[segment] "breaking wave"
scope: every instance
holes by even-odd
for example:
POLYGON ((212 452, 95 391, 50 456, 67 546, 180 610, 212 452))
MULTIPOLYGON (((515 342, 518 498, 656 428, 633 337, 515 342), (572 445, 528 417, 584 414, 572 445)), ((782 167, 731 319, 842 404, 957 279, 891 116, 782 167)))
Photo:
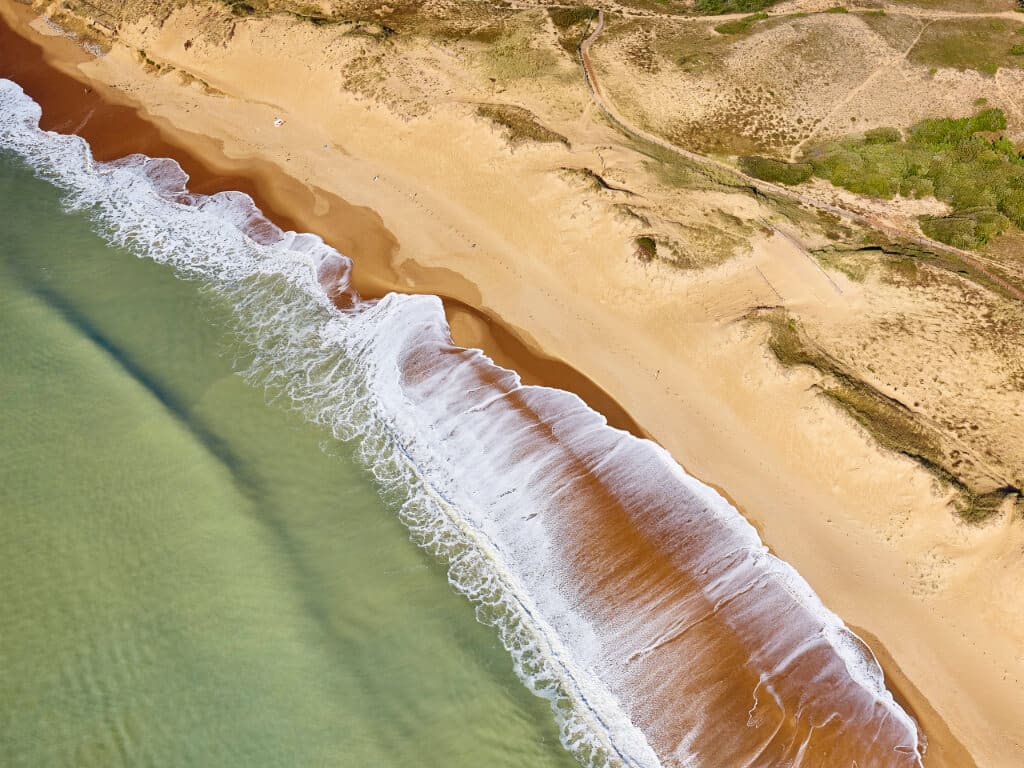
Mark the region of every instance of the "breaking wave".
POLYGON ((135 155, 111 163, 96 163, 83 139, 39 130, 40 108, 12 82, 0 79, 0 146, 18 153, 41 176, 64 191, 67 209, 87 212, 107 241, 174 268, 184 277, 202 281, 231 300, 248 356, 244 375, 345 440, 356 441, 359 456, 416 542, 447 564, 450 582, 471 600, 481 621, 495 626, 526 687, 550 701, 564 744, 585 766, 609 766, 797 766, 920 767, 924 736, 888 692, 876 660, 791 567, 771 555, 742 516, 717 493, 685 473, 661 447, 612 428, 571 392, 522 385, 516 373, 497 367, 483 353, 453 345, 438 297, 391 294, 379 300, 361 300, 348 285, 353 263, 314 235, 280 231, 242 193, 191 194, 175 161, 135 155))

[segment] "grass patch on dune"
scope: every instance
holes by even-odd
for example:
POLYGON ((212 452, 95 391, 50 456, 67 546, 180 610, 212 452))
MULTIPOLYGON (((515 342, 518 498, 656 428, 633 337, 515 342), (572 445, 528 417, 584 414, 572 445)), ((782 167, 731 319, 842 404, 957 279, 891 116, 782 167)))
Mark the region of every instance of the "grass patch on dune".
POLYGON ((748 32, 756 22, 767 19, 769 14, 763 12, 754 14, 738 19, 729 21, 714 27, 715 31, 721 34, 734 35, 744 34, 748 32))
POLYGON ((558 43, 566 52, 575 57, 577 48, 581 40, 583 34, 591 20, 596 16, 597 10, 584 6, 569 8, 547 8, 547 13, 558 33, 558 43))
POLYGON ((926 424, 904 405, 853 374, 838 361, 820 349, 808 338, 801 325, 784 310, 771 310, 758 316, 769 325, 768 348, 784 367, 810 366, 827 377, 821 388, 822 394, 856 421, 884 448, 912 459, 957 493, 953 503, 961 516, 970 522, 981 522, 996 512, 1005 498, 1016 493, 1017 488, 980 488, 954 471, 944 449, 944 436, 926 424))
POLYGON ((514 28, 503 32, 487 49, 485 55, 486 68, 499 80, 505 81, 537 78, 557 72, 558 59, 555 51, 538 46, 532 30, 521 28, 514 28))
POLYGON ((310 5, 299 3, 278 2, 272 3, 268 0, 220 0, 223 4, 227 5, 232 15, 243 18, 254 17, 266 17, 276 15, 286 16, 317 26, 334 25, 348 23, 348 19, 340 16, 324 14, 319 8, 310 5))
POLYGON ((720 15, 738 13, 752 13, 764 10, 776 4, 780 0, 697 0, 694 6, 694 12, 700 15, 720 15))
POLYGON ((813 167, 808 163, 790 163, 771 158, 759 156, 745 156, 740 159, 740 166, 744 173, 762 180, 789 185, 794 185, 808 180, 813 172, 813 167))
POLYGON ((1020 0, 899 0, 904 4, 928 9, 959 12, 981 12, 992 13, 1009 11, 1020 7, 1024 13, 1024 6, 1020 6, 1020 0))
POLYGON ((579 6, 571 8, 548 8, 547 12, 555 27, 562 31, 586 23, 598 13, 595 9, 585 6, 579 6))
MULTIPOLYGON (((883 268, 882 278, 913 289, 933 283, 932 270, 945 272, 971 282, 1005 299, 1016 300, 1015 295, 993 277, 994 272, 1010 285, 1015 283, 1014 275, 995 268, 990 264, 987 272, 983 272, 976 266, 954 253, 936 249, 928 249, 915 243, 868 230, 863 231, 860 238, 854 239, 851 234, 833 238, 830 244, 812 251, 816 259, 825 266, 839 270, 857 281, 865 279, 873 261, 883 268)), ((1015 237, 1024 239, 1024 232, 1015 232, 1015 237)), ((1013 253, 1015 248, 1011 245, 1008 250, 1013 253)))
POLYGON ((832 269, 841 272, 854 282, 865 282, 870 270, 870 263, 862 258, 858 258, 838 250, 822 250, 813 252, 815 257, 826 269, 832 269))
POLYGON ((662 183, 668 186, 690 189, 704 189, 731 190, 748 188, 743 179, 738 175, 715 167, 697 163, 667 148, 624 131, 621 126, 613 123, 613 127, 620 131, 629 141, 630 146, 636 151, 650 160, 646 164, 662 183))
POLYGON ((961 70, 973 70, 992 76, 1001 67, 1023 67, 1022 57, 1011 52, 1020 39, 1018 35, 1024 26, 1005 19, 963 19, 961 20, 938 21, 929 26, 907 58, 912 62, 926 66, 951 68, 961 70))
POLYGON ((538 122, 534 114, 525 108, 512 105, 490 104, 482 104, 477 106, 476 113, 480 116, 489 120, 504 130, 509 141, 514 145, 518 145, 531 142, 540 143, 559 143, 565 146, 569 146, 569 142, 566 137, 547 128, 538 122))
POLYGON ((652 52, 675 64, 688 76, 701 75, 719 70, 723 65, 723 61, 729 54, 735 41, 728 36, 708 35, 707 30, 702 24, 682 24, 672 28, 662 28, 650 43, 652 52))

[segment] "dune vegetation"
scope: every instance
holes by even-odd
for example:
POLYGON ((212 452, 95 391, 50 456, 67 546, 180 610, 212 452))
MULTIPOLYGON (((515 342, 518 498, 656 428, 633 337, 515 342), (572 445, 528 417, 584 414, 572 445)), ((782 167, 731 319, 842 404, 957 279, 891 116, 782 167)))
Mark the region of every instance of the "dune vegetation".
POLYGON ((1020 35, 1024 30, 1024 25, 1015 24, 1002 19, 959 19, 946 21, 938 21, 922 32, 921 39, 908 56, 911 62, 928 66, 945 67, 963 71, 973 70, 993 77, 1000 67, 1020 67, 1024 65, 1016 51, 1019 46, 1020 35))
POLYGON ((779 0, 697 0, 694 6, 694 12, 703 15, 719 15, 735 13, 748 13, 761 11, 776 4, 779 0))
POLYGON ((1014 226, 1024 229, 1024 152, 1001 133, 1007 125, 1003 110, 992 108, 964 118, 936 118, 923 120, 910 128, 905 138, 896 128, 877 128, 855 136, 810 148, 801 162, 795 163, 755 156, 740 159, 744 172, 761 179, 787 184, 799 184, 814 175, 859 195, 888 199, 897 195, 914 198, 934 197, 950 205, 952 212, 945 216, 923 216, 919 223, 927 236, 958 247, 973 248, 986 244, 992 237, 1014 226))

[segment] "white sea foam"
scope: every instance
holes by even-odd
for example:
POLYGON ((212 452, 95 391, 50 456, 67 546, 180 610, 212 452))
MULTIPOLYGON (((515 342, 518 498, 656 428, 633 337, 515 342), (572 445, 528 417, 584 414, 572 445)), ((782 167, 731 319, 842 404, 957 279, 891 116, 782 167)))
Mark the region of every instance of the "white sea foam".
MULTIPOLYGON (((344 439, 358 441, 360 457, 417 543, 447 563, 451 582, 475 604, 479 619, 496 627, 525 685, 550 701, 566 747, 588 766, 662 766, 646 736, 630 719, 643 692, 634 690, 624 669, 630 659, 654 652, 687 630, 675 620, 636 622, 625 616, 599 624, 575 582, 563 510, 586 499, 579 486, 590 473, 601 475, 625 502, 635 502, 637 523, 657 532, 680 567, 693 570, 701 579, 700 599, 739 635, 759 631, 772 638, 771 622, 788 617, 800 635, 783 632, 753 651, 752 663, 763 670, 748 719, 754 723, 761 688, 772 696, 789 668, 820 652, 828 658, 814 667, 823 680, 841 680, 846 716, 891 726, 902 766, 920 765, 917 725, 891 698, 875 659, 789 565, 770 555, 746 520, 716 492, 685 473, 662 448, 614 429, 572 393, 520 384, 517 374, 497 368, 478 351, 454 348, 438 297, 393 295, 338 310, 325 294, 318 277, 326 266, 348 274, 351 262, 314 235, 282 232, 264 219, 247 196, 234 192, 202 197, 186 192, 184 175, 174 161, 134 156, 112 163, 95 163, 84 140, 38 130, 39 108, 15 83, 0 79, 0 148, 12 149, 65 193, 69 209, 88 211, 106 239, 215 287, 235 303, 240 331, 252 360, 244 373, 344 439), (576 462, 589 468, 586 473, 566 473, 561 467, 576 462), (481 387, 481 370, 498 383, 481 387), (446 365, 435 363, 444 350, 446 365)), ((698 734, 715 715, 697 711, 689 731, 671 735, 666 765, 718 767, 697 756, 698 734)), ((808 693, 800 705, 811 711, 830 691, 808 693)), ((703 621, 696 608, 685 620, 703 621)), ((811 725, 822 728, 833 713, 811 725)))

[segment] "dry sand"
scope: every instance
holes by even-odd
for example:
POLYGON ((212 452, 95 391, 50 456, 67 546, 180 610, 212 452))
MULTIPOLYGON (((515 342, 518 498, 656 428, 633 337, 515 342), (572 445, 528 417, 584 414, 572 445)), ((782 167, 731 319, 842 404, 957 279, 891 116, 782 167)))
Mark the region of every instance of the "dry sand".
MULTIPOLYGON (((200 77, 225 95, 214 95, 173 75, 153 76, 124 45, 93 61, 62 37, 53 37, 24 7, 2 0, 0 13, 19 33, 45 46, 49 63, 110 97, 141 106, 169 146, 187 147, 200 163, 226 176, 246 174, 257 186, 255 197, 283 222, 323 234, 355 259, 357 272, 374 272, 361 286, 439 293, 478 311, 450 311, 457 341, 501 351, 487 325, 500 322, 506 342, 566 362, 601 389, 694 475, 726 492, 759 529, 771 550, 795 566, 830 608, 864 633, 903 700, 923 724, 932 744, 928 765, 1014 767, 1024 761, 1024 617, 1018 591, 1024 571, 1024 526, 1008 514, 980 529, 958 523, 932 478, 910 461, 881 451, 867 435, 815 393, 815 373, 782 370, 764 349, 764 330, 743 320, 752 306, 780 304, 827 318, 855 316, 869 303, 863 285, 824 272, 792 243, 779 235, 754 237, 751 252, 701 272, 683 273, 631 257, 631 228, 606 207, 588 203, 554 168, 588 165, 627 175, 639 162, 579 99, 582 116, 557 127, 572 139, 572 150, 554 144, 511 150, 492 126, 469 116, 457 98, 464 83, 448 82, 452 103, 412 119, 339 89, 338 77, 303 31, 273 20, 242 24, 228 45, 182 45, 196 21, 181 14, 158 30, 122 29, 122 39, 144 45, 149 56, 200 77)), ((692 202, 752 221, 765 214, 754 201, 737 195, 703 193, 692 202)))

